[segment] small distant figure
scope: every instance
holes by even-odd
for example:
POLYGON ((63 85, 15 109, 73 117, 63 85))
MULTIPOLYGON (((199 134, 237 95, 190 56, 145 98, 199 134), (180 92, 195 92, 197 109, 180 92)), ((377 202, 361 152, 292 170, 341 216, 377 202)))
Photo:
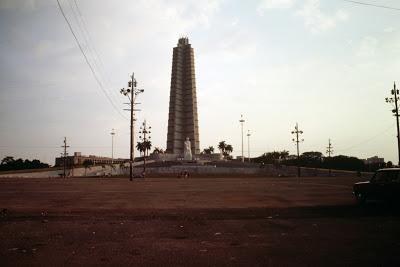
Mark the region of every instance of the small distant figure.
POLYGON ((184 171, 179 174, 179 178, 189 178, 190 174, 189 176, 189 172, 185 171, 184 171))
POLYGON ((145 172, 143 171, 139 174, 133 175, 133 178, 145 178, 145 172))

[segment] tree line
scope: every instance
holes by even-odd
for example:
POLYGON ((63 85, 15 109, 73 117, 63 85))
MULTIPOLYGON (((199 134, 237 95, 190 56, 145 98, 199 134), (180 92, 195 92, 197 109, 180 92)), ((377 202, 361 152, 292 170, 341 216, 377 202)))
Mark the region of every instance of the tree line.
MULTIPOLYGON (((218 145, 218 148, 223 156, 227 159, 232 159, 232 156, 230 155, 233 151, 233 149, 232 145, 226 143, 226 141, 220 141, 218 145)), ((213 146, 209 146, 208 148, 203 149, 202 154, 210 155, 210 154, 214 153, 214 148, 213 146)))
POLYGON ((323 153, 316 151, 303 152, 300 156, 298 160, 296 156, 290 155, 289 156, 289 152, 284 150, 285 151, 279 151, 267 152, 258 157, 251 159, 252 162, 268 164, 278 164, 291 166, 295 166, 299 165, 303 167, 318 168, 332 169, 336 169, 354 171, 374 171, 381 168, 389 167, 393 166, 392 162, 383 163, 376 163, 366 164, 363 160, 356 157, 350 156, 340 155, 329 157, 324 157, 323 153))
POLYGON ((23 160, 22 158, 17 159, 13 159, 15 158, 11 156, 6 156, 1 160, 0 167, 0 171, 16 170, 31 169, 45 168, 49 168, 50 166, 49 164, 40 162, 40 160, 35 159, 31 161, 28 159, 23 160))

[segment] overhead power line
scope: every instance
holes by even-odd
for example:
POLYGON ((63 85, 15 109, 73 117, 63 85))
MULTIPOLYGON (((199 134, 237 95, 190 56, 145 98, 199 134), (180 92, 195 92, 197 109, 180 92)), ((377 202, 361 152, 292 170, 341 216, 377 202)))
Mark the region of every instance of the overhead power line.
POLYGON ((342 0, 349 3, 351 3, 361 5, 370 6, 380 8, 388 9, 393 10, 400 11, 400 8, 393 7, 389 6, 379 5, 365 2, 349 0, 342 0))
POLYGON ((373 136, 361 142, 346 148, 337 150, 337 152, 341 152, 350 150, 364 144, 369 142, 383 134, 384 134, 390 130, 394 125, 395 124, 391 124, 389 127, 373 136))
MULTIPOLYGON (((86 54, 91 60, 93 68, 97 71, 99 78, 105 78, 101 80, 107 89, 111 87, 111 83, 102 61, 99 54, 96 49, 92 38, 87 26, 84 18, 78 4, 77 0, 68 0, 69 6, 73 15, 71 19, 75 19, 78 31, 81 35, 84 42, 85 42, 86 54)), ((115 90, 108 90, 108 92, 113 101, 119 104, 119 96, 115 90)))
MULTIPOLYGON (((74 4, 72 4, 72 0, 69 0, 69 5, 75 19, 77 23, 78 29, 83 37, 85 41, 88 54, 91 54, 91 58, 93 62, 93 66, 95 70, 99 73, 99 77, 102 78, 106 78, 103 80, 106 87, 111 87, 111 83, 107 72, 104 64, 99 54, 96 49, 92 38, 87 26, 87 24, 80 10, 77 0, 73 0, 74 4)), ((119 101, 119 94, 114 90, 110 90, 107 92, 111 92, 110 95, 118 104, 119 101)))
POLYGON ((93 75, 93 76, 106 97, 115 110, 124 118, 127 119, 116 106, 107 93, 100 80, 93 67, 88 58, 73 29, 71 24, 66 15, 59 1, 60 0, 56 0, 61 13, 63 16, 80 50, 85 60, 93 75))

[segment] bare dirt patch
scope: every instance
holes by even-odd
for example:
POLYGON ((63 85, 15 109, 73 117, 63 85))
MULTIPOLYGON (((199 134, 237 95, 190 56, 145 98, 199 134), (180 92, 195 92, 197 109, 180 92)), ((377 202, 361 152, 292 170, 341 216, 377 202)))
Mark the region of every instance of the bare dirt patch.
POLYGON ((379 203, 371 203, 363 208, 354 204, 350 188, 357 178, 277 178, 243 177, 239 178, 195 178, 186 180, 173 178, 154 178, 130 182, 126 179, 99 179, 95 178, 79 179, 0 179, 0 260, 2 266, 102 265, 107 266, 277 266, 399 266, 400 260, 397 252, 400 247, 400 213, 397 207, 379 203))

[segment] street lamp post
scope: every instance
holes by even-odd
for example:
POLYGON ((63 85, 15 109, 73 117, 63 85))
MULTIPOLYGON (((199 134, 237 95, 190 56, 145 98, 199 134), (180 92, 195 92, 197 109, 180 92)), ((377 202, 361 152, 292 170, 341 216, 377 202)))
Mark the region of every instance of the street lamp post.
POLYGON ((250 139, 251 133, 250 135, 250 131, 249 129, 247 134, 248 140, 248 161, 251 162, 250 157, 250 139))
POLYGON ((151 130, 151 126, 147 126, 146 120, 145 119, 141 127, 140 128, 139 134, 141 134, 142 135, 138 137, 140 138, 142 142, 143 152, 144 152, 143 159, 144 159, 143 166, 143 178, 145 177, 146 169, 146 153, 149 148, 150 150, 151 144, 149 139, 151 139, 150 132, 151 134, 150 128, 151 130))
POLYGON ((391 103, 392 105, 394 102, 394 108, 392 111, 392 112, 396 118, 397 134, 398 152, 398 164, 400 167, 400 137, 399 118, 398 102, 399 98, 399 91, 400 90, 396 89, 396 85, 394 82, 394 87, 391 91, 391 95, 394 97, 388 97, 385 99, 387 103, 391 103))
POLYGON ((64 143, 63 141, 64 145, 62 146, 63 150, 63 154, 62 152, 61 154, 63 158, 63 178, 66 178, 66 170, 67 158, 68 154, 67 152, 67 148, 71 146, 68 146, 67 143, 67 139, 68 138, 64 137, 64 143))
POLYGON ((303 134, 303 131, 299 130, 298 125, 298 123, 296 123, 295 130, 291 132, 291 133, 295 135, 295 138, 291 139, 296 143, 297 149, 297 167, 298 177, 300 177, 300 163, 299 156, 300 158, 299 147, 299 143, 304 141, 304 139, 301 139, 300 141, 299 136, 301 134, 303 134))
POLYGON ((134 109, 135 105, 140 103, 135 103, 137 95, 144 92, 144 89, 138 89, 137 86, 137 82, 135 78, 134 77, 134 73, 132 73, 131 78, 131 79, 128 83, 128 88, 121 88, 120 93, 128 97, 129 101, 130 109, 123 109, 130 111, 130 165, 130 181, 132 181, 133 177, 133 172, 134 150, 134 123, 136 120, 135 115, 135 111, 140 111, 134 109))
MULTIPOLYGON (((330 160, 331 158, 331 154, 333 154, 333 148, 331 143, 331 139, 329 139, 328 144, 328 146, 326 152, 328 154, 329 164, 331 164, 330 160)), ((331 176, 331 168, 329 165, 329 176, 331 176)))
POLYGON ((114 153, 114 140, 115 130, 114 128, 111 130, 111 134, 110 132, 112 139, 112 147, 111 160, 112 158, 111 162, 113 165, 114 153))
POLYGON ((244 148, 243 147, 244 143, 243 138, 243 125, 245 121, 243 118, 243 116, 241 113, 241 119, 239 121, 241 124, 241 148, 242 152, 241 159, 243 163, 244 161, 244 150, 243 150, 244 148))

